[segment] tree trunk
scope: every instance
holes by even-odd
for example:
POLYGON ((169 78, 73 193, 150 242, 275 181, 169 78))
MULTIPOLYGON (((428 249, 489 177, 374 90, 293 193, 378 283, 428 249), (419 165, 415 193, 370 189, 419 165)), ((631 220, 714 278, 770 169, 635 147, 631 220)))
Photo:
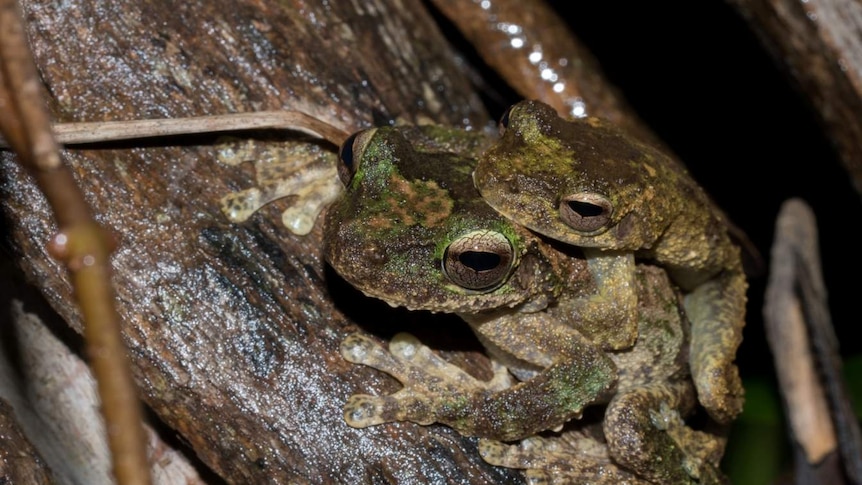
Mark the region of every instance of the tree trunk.
MULTIPOLYGON (((267 207, 243 224, 230 223, 219 209, 221 196, 253 186, 252 171, 218 164, 210 136, 65 150, 64 154, 101 223, 114 232, 118 246, 112 263, 124 336, 143 400, 168 427, 176 431, 206 466, 229 483, 509 483, 521 481, 519 473, 489 466, 478 455, 474 442, 443 426, 385 425, 359 430, 346 426, 341 409, 348 396, 357 392, 394 392, 398 384, 379 372, 349 364, 338 354, 341 339, 361 326, 386 337, 386 320, 422 318, 361 297, 324 267, 320 226, 307 236, 295 236, 282 227, 278 207, 267 207), (353 305, 352 319, 340 311, 353 305)), ((377 122, 425 119, 455 125, 482 126, 488 118, 439 32, 419 1, 373 2, 208 1, 150 2, 22 2, 31 43, 56 122, 163 118, 298 108, 350 132, 377 122)), ((80 320, 65 272, 45 249, 56 228, 43 197, 9 153, 2 153, 2 200, 12 254, 29 279, 40 287, 51 308, 80 332, 80 320)), ((472 340, 455 344, 470 365, 485 365, 472 340)), ((472 338, 464 326, 455 321, 449 327, 456 337, 472 338)))

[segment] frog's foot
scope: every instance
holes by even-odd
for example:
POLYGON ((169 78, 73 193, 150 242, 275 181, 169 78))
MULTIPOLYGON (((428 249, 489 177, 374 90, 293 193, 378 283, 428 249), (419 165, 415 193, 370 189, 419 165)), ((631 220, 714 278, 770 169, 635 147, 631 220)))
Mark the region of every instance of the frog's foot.
POLYGON ((605 444, 589 436, 578 429, 572 429, 555 436, 533 436, 511 445, 492 440, 480 440, 479 451, 484 460, 493 465, 519 469, 524 469, 527 482, 532 485, 564 485, 578 483, 598 485, 645 485, 650 483, 615 465, 610 458, 605 444))
POLYGON ((688 428, 680 414, 680 410, 690 410, 694 403, 691 384, 686 382, 671 384, 657 384, 634 389, 616 396, 608 406, 603 425, 610 453, 614 461, 639 476, 652 482, 681 484, 692 483, 720 484, 724 480, 717 468, 723 449, 723 439, 688 428))
POLYGON ((237 165, 244 161, 254 161, 257 182, 257 186, 228 194, 221 199, 222 212, 233 222, 243 222, 263 206, 280 198, 292 197, 290 204, 282 214, 283 225, 296 234, 303 235, 311 232, 318 214, 342 192, 342 185, 337 178, 335 155, 316 145, 297 141, 263 143, 248 140, 244 142, 223 142, 218 151, 218 161, 228 165, 237 165))
POLYGON ((351 396, 345 406, 344 415, 346 422, 351 426, 360 428, 395 421, 409 421, 424 425, 440 421, 462 430, 452 418, 446 419, 442 415, 451 416, 453 409, 468 401, 474 396, 496 392, 512 385, 513 380, 504 367, 492 361, 494 376, 490 381, 481 381, 435 354, 411 335, 401 332, 393 337, 387 350, 368 337, 360 334, 353 334, 346 338, 341 346, 342 356, 348 361, 369 366, 382 371, 397 379, 404 387, 396 393, 386 396, 375 396, 360 394, 351 396))
POLYGON ((691 340, 690 365, 699 400, 710 416, 718 423, 727 424, 734 420, 742 411, 744 400, 744 391, 737 367, 734 363, 738 346, 741 342, 744 323, 746 285, 743 273, 728 271, 700 285, 685 297, 685 310, 691 322, 691 340))

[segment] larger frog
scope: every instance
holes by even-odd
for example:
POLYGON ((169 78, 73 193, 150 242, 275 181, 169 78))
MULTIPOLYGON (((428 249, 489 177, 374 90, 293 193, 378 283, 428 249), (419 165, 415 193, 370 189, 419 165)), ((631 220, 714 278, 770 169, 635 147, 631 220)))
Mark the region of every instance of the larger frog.
MULTIPOLYGON (((626 351, 607 353, 580 332, 587 323, 573 317, 572 303, 589 298, 596 290, 584 259, 564 252, 490 209, 473 187, 471 176, 477 155, 492 141, 484 134, 431 126, 374 129, 360 133, 343 145, 340 171, 347 190, 328 210, 326 220, 327 260, 346 280, 367 294, 406 308, 456 313, 471 326, 492 357, 496 375, 487 383, 440 359, 410 336, 395 336, 388 351, 360 333, 347 338, 342 347, 346 359, 385 371, 403 383, 403 389, 389 396, 354 395, 345 407, 345 418, 351 426, 363 427, 391 421, 410 421, 422 424, 444 423, 467 435, 489 438, 483 449, 489 462, 535 469, 536 457, 524 452, 522 462, 501 451, 502 445, 493 440, 514 441, 563 425, 592 404, 606 404, 600 448, 607 451, 583 460, 573 453, 569 475, 608 484, 620 479, 678 483, 718 481, 717 463, 723 444, 713 436, 691 430, 680 421, 696 404, 685 364, 687 336, 676 297, 666 279, 649 306, 665 310, 661 318, 650 318, 642 311, 639 343, 626 351), (659 416, 669 416, 665 425, 658 424, 659 416), (691 447, 692 440, 711 445, 691 447), (506 368, 520 380, 513 381, 506 368)), ((577 443, 572 449, 587 449, 595 440, 576 431, 563 435, 577 443)))
MULTIPOLYGON (((634 292, 630 280, 635 268, 631 254, 653 260, 667 269, 674 281, 686 291, 685 310, 692 322, 691 365, 699 400, 716 421, 727 424, 741 412, 744 393, 734 360, 744 324, 746 284, 738 248, 730 239, 725 218, 681 165, 661 152, 630 137, 609 124, 595 118, 568 120, 559 117, 553 109, 539 101, 523 101, 511 107, 505 119, 503 134, 497 143, 482 154, 473 178, 484 199, 498 211, 541 234, 585 249, 588 258, 601 263, 603 270, 595 263, 597 279, 610 295, 628 300, 634 292)), ((629 333, 633 327, 630 318, 620 328, 629 333)))

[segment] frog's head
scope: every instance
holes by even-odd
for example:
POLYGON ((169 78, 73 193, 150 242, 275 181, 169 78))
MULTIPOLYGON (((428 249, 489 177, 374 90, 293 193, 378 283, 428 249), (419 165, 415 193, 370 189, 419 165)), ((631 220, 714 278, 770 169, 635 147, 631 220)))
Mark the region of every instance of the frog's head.
POLYGON ((651 244, 668 224, 672 199, 657 196, 667 192, 658 189, 671 182, 663 179, 667 174, 660 168, 668 164, 653 162, 661 153, 632 139, 608 123, 595 118, 568 120, 562 118, 549 106, 537 101, 524 101, 512 106, 501 122, 502 133, 499 140, 481 155, 474 176, 476 186, 486 201, 502 214, 543 235, 578 246, 618 249, 640 248, 651 244))
POLYGON ((346 141, 341 149, 339 174, 346 188, 345 192, 328 210, 326 218, 326 257, 334 269, 350 283, 368 295, 382 299, 393 305, 425 310, 467 313, 514 305, 550 296, 556 289, 555 276, 536 248, 535 236, 510 223, 485 204, 472 184, 471 175, 475 162, 471 154, 460 154, 472 144, 446 139, 464 131, 434 127, 386 127, 359 132, 346 141))

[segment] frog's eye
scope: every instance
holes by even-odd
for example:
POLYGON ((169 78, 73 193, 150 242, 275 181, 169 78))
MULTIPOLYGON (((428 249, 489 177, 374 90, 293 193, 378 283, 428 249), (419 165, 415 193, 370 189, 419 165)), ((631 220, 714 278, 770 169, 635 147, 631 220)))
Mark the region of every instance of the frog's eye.
POLYGON ((356 132, 348 137, 342 144, 339 150, 339 161, 337 165, 337 169, 339 177, 345 187, 349 185, 358 168, 362 153, 366 144, 373 134, 376 129, 369 129, 356 132))
POLYGON ((510 106, 503 114, 500 119, 499 124, 501 131, 503 131, 508 128, 510 119, 511 112, 514 106, 510 106))
POLYGON ((497 288, 507 279, 512 270, 515 258, 513 246, 506 237, 496 231, 483 230, 472 232, 460 237, 448 245, 445 251, 442 263, 444 272, 450 281, 465 289, 487 292, 497 288))
POLYGON ((600 194, 587 192, 582 192, 569 195, 562 199, 559 206, 560 217, 569 226, 578 232, 585 233, 592 233, 607 228, 613 213, 613 205, 606 197, 600 194))

